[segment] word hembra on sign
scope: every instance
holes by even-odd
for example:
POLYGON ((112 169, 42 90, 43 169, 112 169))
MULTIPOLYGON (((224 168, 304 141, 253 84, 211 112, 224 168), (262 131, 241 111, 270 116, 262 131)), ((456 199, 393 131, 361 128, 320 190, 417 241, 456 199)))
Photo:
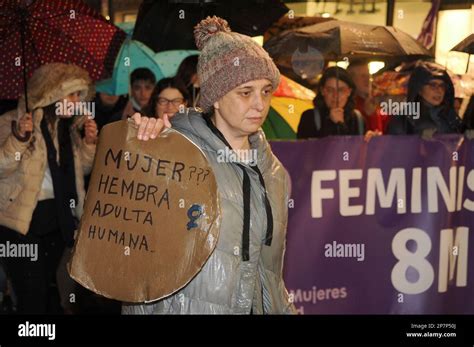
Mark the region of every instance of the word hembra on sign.
POLYGON ((102 174, 101 173, 97 191, 104 194, 115 195, 119 195, 122 197, 127 197, 131 200, 139 201, 144 200, 148 203, 148 202, 152 201, 155 206, 161 207, 162 203, 165 202, 168 210, 170 209, 169 202, 169 193, 167 188, 162 193, 158 193, 159 189, 157 185, 146 184, 139 182, 135 182, 135 180, 129 180, 102 174))

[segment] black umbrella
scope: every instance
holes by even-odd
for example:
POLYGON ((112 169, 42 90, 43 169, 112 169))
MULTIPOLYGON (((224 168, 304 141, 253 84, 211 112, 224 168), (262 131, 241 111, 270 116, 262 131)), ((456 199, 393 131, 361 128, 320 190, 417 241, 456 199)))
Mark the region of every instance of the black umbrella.
POLYGON ((453 51, 457 51, 466 53, 470 54, 474 54, 474 34, 471 34, 450 50, 453 51))
MULTIPOLYGON (((453 51, 457 51, 467 53, 467 54, 471 55, 474 54, 474 34, 471 34, 450 50, 453 51)), ((469 69, 470 55, 469 57, 467 62, 466 73, 467 73, 469 69)))
POLYGON ((286 31, 266 42, 264 46, 282 72, 298 80, 312 78, 324 68, 325 61, 332 60, 340 60, 345 58, 349 60, 362 58, 389 61, 400 61, 431 58, 432 54, 425 48, 409 35, 393 27, 368 25, 342 21, 329 21, 305 27, 286 31))
POLYGON ((285 31, 308 26, 337 19, 333 18, 329 18, 316 16, 282 16, 279 20, 273 23, 267 30, 264 35, 264 42, 266 42, 273 37, 278 35, 285 31))
POLYGON ((139 11, 132 39, 139 40, 157 52, 176 49, 196 49, 193 33, 194 27, 201 20, 209 16, 216 15, 227 20, 232 30, 250 36, 262 35, 270 26, 289 10, 280 0, 176 0, 162 1, 144 0, 139 11))

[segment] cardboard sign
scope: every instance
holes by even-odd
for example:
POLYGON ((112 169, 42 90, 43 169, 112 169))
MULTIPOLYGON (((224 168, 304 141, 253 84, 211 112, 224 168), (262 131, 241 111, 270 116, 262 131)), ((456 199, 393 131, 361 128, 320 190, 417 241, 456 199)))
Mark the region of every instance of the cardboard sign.
POLYGON ((152 141, 139 141, 136 136, 137 130, 130 120, 108 124, 102 129, 78 234, 70 266, 70 275, 83 286, 103 296, 126 302, 145 302, 157 300, 173 293, 187 284, 200 270, 212 252, 217 242, 220 222, 220 213, 216 181, 212 170, 200 149, 184 136, 171 128, 152 141))

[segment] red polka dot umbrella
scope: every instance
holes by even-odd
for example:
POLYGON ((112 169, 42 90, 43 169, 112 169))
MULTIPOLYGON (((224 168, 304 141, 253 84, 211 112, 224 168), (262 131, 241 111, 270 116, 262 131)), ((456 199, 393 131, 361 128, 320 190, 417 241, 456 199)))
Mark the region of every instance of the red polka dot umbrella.
POLYGON ((94 81, 111 77, 116 56, 126 35, 122 30, 108 22, 106 19, 80 0, 0 0, 0 68, 0 99, 16 99, 26 91, 26 81, 32 74, 35 69, 46 63, 57 62, 75 64, 87 70, 94 81))

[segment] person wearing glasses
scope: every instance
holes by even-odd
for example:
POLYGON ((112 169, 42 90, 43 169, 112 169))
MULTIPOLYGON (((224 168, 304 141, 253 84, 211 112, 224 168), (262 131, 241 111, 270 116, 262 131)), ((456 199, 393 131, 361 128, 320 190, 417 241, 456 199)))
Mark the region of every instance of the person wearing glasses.
POLYGON ((355 84, 347 71, 339 67, 330 67, 325 70, 319 82, 316 96, 313 102, 316 108, 308 110, 303 113, 298 127, 297 138, 301 139, 318 138, 335 135, 365 135, 366 140, 379 133, 375 131, 366 131, 364 120, 360 112, 355 109, 355 84))
POLYGON ((188 104, 189 94, 183 83, 174 78, 162 78, 156 85, 151 96, 146 112, 146 115, 160 119, 164 119, 165 114, 170 119, 177 113, 181 110, 180 109, 184 110, 188 104))
POLYGON ((447 72, 443 69, 427 62, 418 62, 415 67, 408 82, 407 97, 407 102, 419 103, 419 115, 399 116, 394 117, 388 125, 388 134, 395 135, 401 134, 406 135, 415 134, 431 136, 434 132, 443 134, 452 133, 461 133, 465 130, 461 120, 456 113, 454 106, 454 86, 447 72))

